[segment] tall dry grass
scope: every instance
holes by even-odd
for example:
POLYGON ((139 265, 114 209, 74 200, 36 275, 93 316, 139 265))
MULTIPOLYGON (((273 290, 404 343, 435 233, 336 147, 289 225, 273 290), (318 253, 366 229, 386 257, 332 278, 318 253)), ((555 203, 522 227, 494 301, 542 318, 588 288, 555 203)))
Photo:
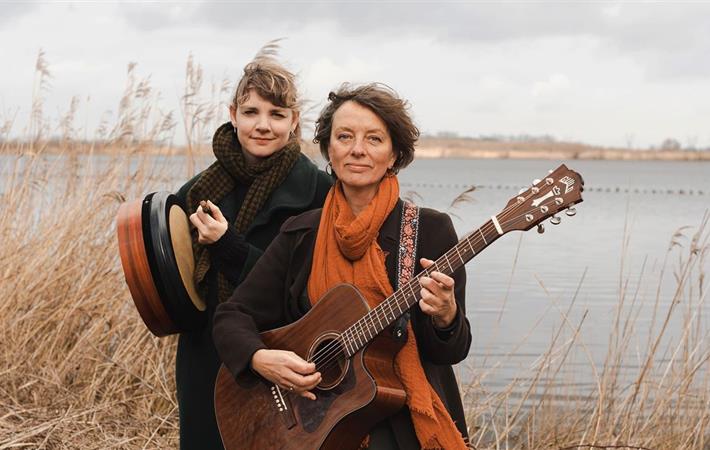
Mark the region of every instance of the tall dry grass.
POLYGON ((128 172, 123 161, 115 160, 106 168, 95 168, 76 180, 71 176, 71 160, 65 157, 47 166, 38 155, 17 158, 23 164, 22 175, 4 192, 0 228, 2 234, 0 295, 3 300, 0 320, 0 448, 30 447, 59 448, 174 448, 177 431, 172 362, 175 339, 156 339, 147 332, 131 305, 118 260, 114 221, 120 199, 135 196, 152 179, 142 168, 128 172))
MULTIPOLYGON (((121 272, 115 235, 115 215, 120 201, 138 197, 175 178, 174 167, 144 155, 147 148, 168 143, 175 132, 175 120, 156 106, 157 97, 146 79, 138 80, 131 65, 116 124, 103 123, 97 140, 82 140, 73 122, 77 106, 74 99, 60 124, 54 127, 42 117, 42 100, 50 70, 40 53, 31 127, 24 141, 2 141, 8 165, 0 176, 0 299, 0 448, 177 448, 178 425, 174 386, 174 337, 156 339, 146 330, 134 309, 121 272), (61 139, 51 155, 46 155, 52 130, 61 130, 61 139)), ((570 320, 576 299, 550 298, 551 310, 563 320, 535 365, 504 389, 491 393, 485 388, 490 372, 475 370, 473 381, 462 388, 474 449, 590 449, 595 448, 710 449, 710 344, 707 319, 702 314, 707 295, 707 279, 703 270, 708 248, 707 215, 698 229, 686 241, 675 235, 662 270, 672 273, 676 288, 672 299, 663 298, 659 286, 653 299, 642 298, 640 285, 650 279, 628 280, 620 276, 618 306, 604 364, 596 365, 579 331, 594 324, 570 320), (586 364, 584 376, 593 380, 593 390, 576 383, 570 368, 581 361, 586 364), (637 320, 641 308, 653 308, 654 320, 648 325, 637 320), (650 326, 648 342, 639 347, 635 341, 642 326, 650 326), (682 317, 681 331, 669 325, 675 315, 682 317), (635 368, 631 379, 620 368, 635 368)), ((189 60, 183 123, 194 124, 192 141, 215 116, 199 97, 197 66, 189 60)), ((202 141, 195 141, 187 159, 202 141)), ((7 136, 7 122, 0 131, 7 136)))
POLYGON ((681 229, 673 235, 656 280, 643 273, 635 280, 619 275, 619 296, 603 363, 595 362, 591 351, 581 337, 583 327, 595 327, 587 321, 587 310, 576 324, 569 320, 580 288, 566 306, 550 295, 551 313, 560 315, 562 325, 553 332, 548 349, 540 355, 535 365, 500 392, 488 392, 483 386, 494 370, 479 370, 473 382, 463 390, 474 448, 499 449, 683 449, 706 450, 710 448, 710 327, 706 316, 707 286, 706 260, 710 251, 710 214, 706 211, 699 226, 693 230, 681 229), (671 298, 664 298, 662 286, 668 271, 672 276, 671 298), (642 311, 652 311, 650 323, 639 320, 642 311), (654 294, 650 299, 642 294, 651 286, 654 294), (648 336, 644 343, 640 336, 648 336))
MULTIPOLYGON (((39 53, 29 129, 24 140, 3 140, 4 159, 0 179, 0 232, 3 244, 0 248, 0 297, 2 301, 0 325, 0 448, 176 448, 178 432, 173 365, 176 339, 172 338, 157 339, 146 330, 132 304, 119 263, 114 221, 119 204, 126 199, 137 198, 176 177, 175 170, 167 161, 146 156, 144 152, 167 144, 176 129, 172 113, 163 113, 158 106, 159 95, 151 89, 149 78, 137 79, 134 63, 128 66, 127 81, 114 124, 102 121, 92 141, 81 139, 73 121, 78 106, 75 99, 56 127, 41 112, 50 72, 43 53, 39 53)), ((188 78, 192 104, 196 104, 201 87, 188 78)), ((200 69, 189 61, 188 72, 200 69)), ((189 167, 179 172, 187 180, 189 167)), ((205 117, 199 116, 193 123, 201 123, 205 117)))

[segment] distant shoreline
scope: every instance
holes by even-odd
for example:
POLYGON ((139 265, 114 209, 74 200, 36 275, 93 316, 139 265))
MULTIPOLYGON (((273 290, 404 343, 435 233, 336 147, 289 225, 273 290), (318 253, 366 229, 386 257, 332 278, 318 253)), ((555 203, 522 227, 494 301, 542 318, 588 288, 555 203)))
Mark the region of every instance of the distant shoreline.
POLYGON ((634 149, 599 147, 576 143, 557 142, 495 141, 489 141, 473 139, 452 139, 422 138, 416 150, 417 158, 505 159, 546 159, 557 160, 561 159, 596 160, 649 160, 672 161, 710 161, 710 150, 654 149, 634 149))
MULTIPOLYGON (((504 159, 583 160, 702 161, 710 161, 710 149, 696 150, 674 149, 635 149, 591 146, 586 144, 550 141, 514 141, 450 138, 437 138, 423 137, 418 142, 415 153, 416 158, 427 159, 455 158, 460 159, 504 159)), ((32 150, 27 143, 17 142, 0 142, 0 154, 58 154, 143 155, 159 155, 170 156, 187 154, 187 147, 159 146, 143 143, 122 144, 118 143, 61 143, 52 142, 46 143, 38 150, 32 150)), ((303 142, 302 149, 305 154, 315 157, 319 154, 318 146, 310 142, 303 142)), ((206 156, 211 154, 211 146, 203 143, 198 150, 193 150, 193 156, 206 156)))

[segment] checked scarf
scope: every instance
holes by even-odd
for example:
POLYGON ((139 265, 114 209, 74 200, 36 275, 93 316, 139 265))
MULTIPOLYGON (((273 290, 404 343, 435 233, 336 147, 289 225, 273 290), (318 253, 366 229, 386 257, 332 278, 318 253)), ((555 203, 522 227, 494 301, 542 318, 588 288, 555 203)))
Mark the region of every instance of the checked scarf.
MULTIPOLYGON (((188 214, 194 213, 202 200, 210 200, 216 204, 235 188, 237 184, 248 186, 247 192, 233 225, 237 233, 244 234, 273 191, 284 181, 300 156, 300 147, 298 141, 292 140, 282 149, 253 165, 247 164, 240 144, 230 121, 219 127, 213 136, 213 151, 217 160, 204 171, 187 193, 188 214)), ((206 287, 203 281, 211 265, 210 256, 207 247, 198 243, 198 231, 192 227, 192 245, 196 263, 194 277, 195 281, 204 296, 206 287)), ((222 273, 218 273, 218 299, 220 303, 228 299, 235 288, 222 273)))

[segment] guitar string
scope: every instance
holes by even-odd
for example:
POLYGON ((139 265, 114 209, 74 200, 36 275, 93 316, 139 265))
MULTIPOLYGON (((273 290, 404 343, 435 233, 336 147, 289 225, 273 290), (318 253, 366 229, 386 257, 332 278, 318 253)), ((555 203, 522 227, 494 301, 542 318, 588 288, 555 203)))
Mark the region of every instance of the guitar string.
MULTIPOLYGON (((349 327, 345 331, 339 338, 332 341, 323 348, 318 350, 311 359, 314 363, 323 365, 335 358, 341 353, 344 346, 347 350, 347 342, 343 341, 343 335, 348 334, 353 336, 348 339, 351 345, 357 343, 360 347, 364 344, 358 339, 356 343, 355 338, 362 337, 366 343, 368 340, 363 330, 368 331, 371 339, 382 331, 382 329, 373 335, 372 326, 376 326, 373 316, 380 320, 376 315, 386 306, 391 306, 391 300, 396 300, 398 309, 402 312, 400 301, 405 299, 404 306, 408 307, 412 305, 407 305, 407 296, 404 292, 404 287, 386 299, 349 327), (352 329, 357 329, 357 334, 352 333, 352 329), (327 358, 324 362, 315 360, 327 358), (367 324, 368 320, 372 325, 367 324)), ((412 284, 417 284, 421 276, 428 275, 431 271, 435 271, 439 268, 439 264, 435 264, 424 270, 408 281, 406 286, 412 293, 412 297, 417 298, 417 294, 413 289, 412 284)), ((465 240, 470 240, 475 231, 460 241, 442 256, 439 260, 445 259, 449 266, 449 270, 453 271, 448 255, 454 256, 453 251, 465 240)), ((509 219, 503 219, 503 224, 507 225, 538 209, 538 206, 509 219)), ((504 209, 499 215, 504 215, 517 208, 520 203, 504 209)), ((487 223, 478 229, 483 230, 487 225, 489 228, 486 233, 493 230, 487 223)), ((487 243, 482 232, 483 241, 487 243)), ((555 200, 553 196, 549 203, 555 200)), ((459 257, 462 261, 462 266, 466 263, 459 257)), ((480 244, 480 240, 473 242, 480 244)), ((468 250, 463 250, 466 255, 468 250)), ((495 238, 500 237, 498 234, 495 238)), ((473 257, 476 253, 474 252, 473 257)))
MULTIPOLYGON (((332 341, 323 348, 318 350, 309 361, 315 363, 317 368, 320 364, 321 370, 328 368, 332 362, 337 362, 341 353, 343 355, 343 347, 348 346, 342 339, 343 335, 353 328, 359 328, 359 336, 362 336, 367 343, 367 340, 362 330, 366 328, 371 339, 380 332, 373 334, 371 327, 361 322, 367 322, 368 319, 374 324, 373 318, 367 319, 369 315, 375 311, 386 302, 391 299, 397 299, 398 310, 400 305, 400 300, 405 300, 405 307, 407 296, 403 294, 404 287, 386 299, 349 327, 345 331, 340 337, 332 341), (402 292, 402 298, 398 298, 398 292, 402 292)), ((432 271, 438 270, 437 264, 435 264, 424 270, 408 281, 406 287, 409 287, 413 297, 416 298, 417 294, 413 291, 412 282, 418 282, 420 277, 428 274, 432 271)), ((503 225, 507 225, 518 220, 531 212, 535 211, 540 207, 535 207, 519 215, 503 221, 503 225)), ((463 239, 438 259, 440 260, 446 256, 463 241, 471 239, 471 235, 463 239)), ((451 271, 451 264, 448 258, 444 258, 449 265, 451 271)), ((358 342, 358 350, 363 344, 358 342)), ((484 230, 485 224, 478 230, 484 230)), ((505 210, 499 214, 501 215, 505 214, 505 210)), ((350 343, 354 343, 351 337, 350 343)), ((554 200, 554 197, 550 202, 551 204, 554 200)), ((480 240, 474 242, 478 244, 480 240)), ((493 229, 488 229, 487 232, 493 229)), ((463 265, 466 263, 462 261, 463 265)))
MULTIPOLYGON (((344 334, 349 332, 353 337, 348 339, 352 344, 356 335, 351 331, 348 330, 357 329, 359 330, 357 332, 359 336, 362 332, 363 326, 360 322, 364 320, 365 323, 370 313, 377 310, 381 305, 386 304, 390 306, 390 310, 393 311, 391 302, 388 300, 393 297, 388 297, 376 307, 358 320, 345 330, 344 334)), ((319 349, 313 356, 312 358, 316 358, 319 353, 327 352, 331 350, 337 351, 343 345, 347 346, 347 342, 342 342, 342 345, 340 345, 334 340, 323 348, 319 349)), ((521 203, 526 201, 533 196, 537 194, 531 190, 527 195, 527 197, 523 197, 523 201, 522 202, 514 203, 509 206, 507 206, 497 215, 504 215, 510 212, 510 211, 519 207, 521 203)), ((427 275, 436 268, 436 263, 429 268, 424 270, 408 281, 406 285, 416 298, 416 294, 414 294, 411 284, 413 280, 417 281, 423 273, 426 273, 427 275)), ((483 237, 483 231, 487 226, 490 229, 485 229, 486 233, 496 228, 494 224, 492 229, 488 222, 477 229, 473 231, 467 236, 462 239, 454 248, 461 242, 465 240, 469 240, 473 236, 476 231, 480 231, 483 237)), ((397 306, 399 311, 399 315, 403 314, 403 313, 398 299, 397 306)), ((397 293, 403 291, 404 287, 395 292, 394 297, 396 297, 397 293)), ((523 195, 519 195, 516 199, 522 196, 523 195)), ((484 236, 483 241, 486 242, 485 238, 484 236)), ((474 254, 472 257, 476 255, 474 250, 474 254)), ((479 241, 475 243, 481 243, 479 241)), ((471 245, 470 241, 468 245, 471 245)))
MULTIPOLYGON (((400 300, 405 300, 405 306, 409 306, 406 301, 407 297, 404 293, 405 286, 370 311, 364 316, 359 319, 344 332, 339 339, 335 339, 314 354, 310 361, 323 366, 334 358, 338 358, 338 355, 342 353, 342 348, 347 346, 347 342, 342 339, 343 334, 350 334, 354 336, 348 339, 351 344, 355 343, 354 338, 362 337, 367 342, 368 340, 365 335, 363 330, 368 331, 371 339, 381 331, 373 334, 371 326, 366 323, 369 321, 375 325, 373 316, 380 312, 384 305, 388 304, 391 308, 391 300, 397 300, 397 306, 401 313, 403 312, 401 308, 400 300), (357 329, 356 335, 351 332, 352 329, 357 329), (324 358, 328 358, 323 361, 316 361, 324 358), (398 293, 402 294, 400 299, 398 293)), ((420 277, 438 269, 439 264, 435 264, 424 270, 408 281, 406 286, 412 293, 412 297, 417 298, 417 294, 414 291, 412 285, 419 281, 420 277)), ((453 250, 457 248, 464 240, 470 240, 474 232, 467 237, 461 240, 438 260, 445 259, 449 265, 449 269, 453 272, 448 256, 450 253, 453 257, 453 250)), ((503 223, 506 225, 521 218, 532 211, 537 211, 536 207, 508 220, 503 219, 503 223)), ((503 215, 509 212, 505 209, 499 215, 503 215)), ((358 338, 357 345, 363 345, 358 338)), ((489 228, 486 232, 492 231, 489 224, 489 228)), ((485 225, 478 229, 483 230, 485 225)), ((479 240, 474 243, 481 244, 479 240)), ((482 241, 486 242, 484 236, 482 241)), ((466 255, 469 250, 465 250, 466 255)), ((462 260, 462 265, 466 263, 462 260)), ((508 210, 515 207, 509 207, 508 210)), ((475 250, 473 256, 475 256, 475 250)))
MULTIPOLYGON (((316 365, 326 362, 317 360, 327 358, 335 352, 337 357, 337 353, 341 353, 344 346, 349 352, 348 345, 354 348, 356 344, 360 346, 363 344, 361 340, 367 342, 366 331, 372 336, 371 326, 366 323, 369 321, 374 325, 374 318, 381 322, 378 312, 389 306, 391 311, 394 302, 389 300, 397 297, 397 293, 400 291, 406 300, 406 296, 403 293, 405 288, 409 288, 415 298, 416 296, 412 288, 413 281, 418 281, 419 277, 424 273, 430 273, 424 270, 411 279, 407 281, 406 285, 402 287, 391 296, 387 298, 350 326, 340 335, 340 339, 334 339, 325 346, 314 353, 309 361, 317 363, 316 365)), ((399 312, 398 316, 405 313, 399 300, 397 300, 396 305, 399 312)), ((505 208, 499 215, 504 214, 519 204, 505 208)), ((468 236, 456 244, 458 245, 465 240, 469 239, 474 235, 475 231, 468 236)), ((427 270, 434 271, 438 267, 435 263, 427 270)), ((487 223, 478 229, 483 230, 489 224, 487 223)), ((486 232, 492 231, 495 228, 489 228, 486 232)), ((352 351, 352 355, 357 351, 352 351)))

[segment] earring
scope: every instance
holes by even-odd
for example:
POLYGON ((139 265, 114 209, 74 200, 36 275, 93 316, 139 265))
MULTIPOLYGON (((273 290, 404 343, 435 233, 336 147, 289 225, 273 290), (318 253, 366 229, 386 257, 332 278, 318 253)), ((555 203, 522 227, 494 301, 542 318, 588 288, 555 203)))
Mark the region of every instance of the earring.
POLYGON ((294 130, 291 130, 289 134, 289 138, 292 139, 294 139, 296 136, 294 130))
POLYGON ((327 175, 333 176, 332 163, 331 164, 330 160, 325 168, 325 171, 327 175))
POLYGON ((233 125, 233 128, 234 134, 237 134, 237 127, 233 125))

